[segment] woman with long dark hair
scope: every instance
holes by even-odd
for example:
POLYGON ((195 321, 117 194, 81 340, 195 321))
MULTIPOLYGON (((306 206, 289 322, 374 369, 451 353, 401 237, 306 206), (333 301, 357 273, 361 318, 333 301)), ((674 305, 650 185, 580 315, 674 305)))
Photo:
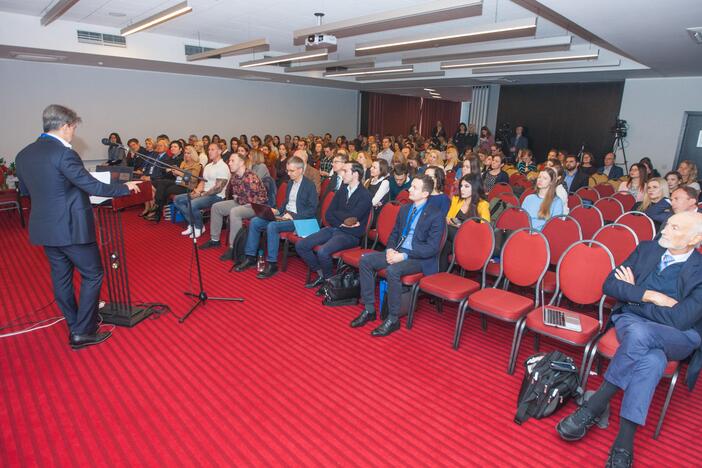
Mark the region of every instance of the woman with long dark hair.
POLYGON ((637 202, 642 202, 644 198, 646 185, 648 178, 648 172, 646 166, 640 163, 636 163, 631 165, 629 169, 629 180, 621 183, 620 184, 617 191, 629 193, 635 197, 637 202))
POLYGON ((109 135, 109 141, 111 144, 108 148, 107 152, 108 158, 107 165, 119 165, 126 157, 126 153, 124 149, 120 147, 111 145, 122 145, 122 141, 118 133, 114 132, 109 135))
POLYGON ((445 171, 440 167, 431 165, 433 166, 428 166, 424 172, 424 175, 430 177, 434 182, 434 188, 427 202, 427 206, 432 206, 436 209, 441 212, 445 217, 449 210, 451 202, 448 196, 444 193, 445 181, 445 171))
POLYGON ((522 208, 529 214, 532 228, 540 231, 548 220, 554 216, 563 214, 563 203, 560 198, 556 196, 556 187, 558 183, 558 177, 556 171, 551 168, 546 168, 537 175, 536 186, 537 192, 526 197, 522 204, 522 208))

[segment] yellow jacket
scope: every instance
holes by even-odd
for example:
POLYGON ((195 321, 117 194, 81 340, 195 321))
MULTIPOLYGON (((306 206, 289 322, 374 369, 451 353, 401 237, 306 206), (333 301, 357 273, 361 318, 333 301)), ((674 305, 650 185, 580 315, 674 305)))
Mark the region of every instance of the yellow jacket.
MULTIPOLYGON (((482 218, 489 222, 490 220, 490 216, 489 203, 485 200, 480 200, 477 205, 477 216, 482 218)), ((459 196, 454 196, 452 199, 451 205, 447 215, 447 221, 448 221, 455 217, 459 211, 461 206, 463 202, 459 196)))

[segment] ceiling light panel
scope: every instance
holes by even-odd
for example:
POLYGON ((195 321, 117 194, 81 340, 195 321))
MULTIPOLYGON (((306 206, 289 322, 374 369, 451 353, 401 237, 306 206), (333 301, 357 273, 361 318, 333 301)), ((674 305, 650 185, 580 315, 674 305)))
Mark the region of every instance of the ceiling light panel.
POLYGON ((290 54, 282 55, 274 57, 269 57, 261 59, 239 63, 240 68, 245 68, 270 65, 287 62, 297 61, 326 59, 328 56, 328 49, 315 49, 313 50, 290 54))
POLYGON ((331 34, 338 38, 355 36, 377 32, 452 20, 482 15, 482 0, 442 0, 440 1, 425 2, 419 5, 406 7, 399 9, 374 14, 297 30, 293 32, 294 45, 303 45, 307 36, 319 34, 331 34))
POLYGON ((79 0, 60 0, 41 18, 40 23, 42 26, 46 26, 59 18, 69 10, 72 6, 76 4, 79 0))
POLYGON ((211 50, 196 54, 190 55, 186 57, 187 61, 194 61, 240 54, 252 52, 264 52, 270 50, 270 45, 267 40, 263 38, 212 50, 211 50))
POLYGON ((411 64, 406 66, 385 67, 377 68, 368 68, 336 72, 327 72, 322 75, 326 77, 343 77, 350 76, 373 75, 384 75, 392 73, 405 72, 411 72, 415 69, 411 64))
POLYGON ((399 51, 452 45, 528 36, 534 36, 536 29, 537 17, 533 17, 525 19, 482 25, 459 31, 451 31, 450 33, 408 37, 389 40, 358 44, 354 49, 357 56, 395 52, 399 51))
POLYGON ((439 65, 442 70, 466 68, 475 68, 506 65, 522 65, 526 64, 556 62, 578 60, 594 60, 598 58, 599 54, 599 49, 593 51, 576 53, 572 52, 555 55, 531 57, 519 56, 512 56, 493 59, 471 60, 443 62, 439 65))
POLYGON ((405 72, 391 73, 379 76, 368 75, 364 76, 358 76, 354 79, 357 81, 367 81, 388 80, 416 78, 440 77, 445 76, 445 71, 435 71, 433 72, 421 72, 413 73, 405 72))
POLYGON ((502 74, 510 72, 519 72, 538 71, 555 70, 576 68, 611 67, 620 67, 621 60, 599 60, 585 60, 569 62, 555 63, 549 63, 522 65, 509 65, 493 67, 485 67, 477 68, 472 70, 472 74, 502 74))
POLYGON ((319 63, 289 67, 284 69, 285 72, 289 73, 313 71, 324 71, 329 68, 339 67, 352 68, 369 68, 374 66, 375 64, 372 58, 364 58, 360 59, 355 59, 336 61, 330 61, 319 63))
POLYGON ((191 12, 192 10, 187 1, 184 1, 136 23, 121 29, 120 34, 124 36, 149 29, 165 22, 176 18, 180 16, 191 12))

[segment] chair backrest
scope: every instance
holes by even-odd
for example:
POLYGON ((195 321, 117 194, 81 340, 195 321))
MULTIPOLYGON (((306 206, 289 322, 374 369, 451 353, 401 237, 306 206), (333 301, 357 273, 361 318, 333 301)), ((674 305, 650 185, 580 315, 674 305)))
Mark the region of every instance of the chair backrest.
POLYGON ((469 271, 475 271, 482 270, 482 285, 485 286, 485 271, 494 250, 494 232, 489 222, 479 217, 471 217, 462 223, 457 232, 454 238, 453 251, 453 260, 452 265, 455 263, 463 269, 469 271))
POLYGON ((633 208, 637 201, 635 197, 629 193, 625 192, 616 192, 612 197, 616 199, 622 204, 624 211, 629 211, 633 208))
POLYGON ((408 190, 402 190, 396 197, 395 201, 396 201, 402 204, 406 204, 410 202, 408 190))
POLYGON ((526 180, 526 176, 521 173, 517 172, 510 175, 509 180, 510 185, 513 186, 518 185, 525 180, 526 180))
POLYGON ((520 206, 519 201, 516 196, 512 193, 499 193, 496 197, 504 201, 506 204, 514 206, 520 206))
POLYGON ((328 187, 331 182, 331 178, 330 177, 326 177, 321 183, 320 190, 320 197, 324 196, 325 193, 328 187))
POLYGON ((615 223, 622 224, 631 228, 636 234, 639 241, 653 240, 656 234, 656 229, 655 224, 652 219, 648 217, 645 213, 637 211, 630 211, 624 213, 614 221, 615 223))
POLYGON ((261 181, 265 187, 267 192, 267 205, 272 207, 276 207, 277 198, 277 189, 275 181, 272 177, 268 176, 263 178, 261 181))
POLYGON ((444 193, 449 197, 453 196, 456 191, 456 175, 455 171, 451 170, 446 173, 445 178, 444 193))
POLYGON ((597 191, 601 198, 613 196, 615 192, 614 188, 611 184, 605 183, 601 183, 594 186, 593 189, 597 191))
POLYGON ((556 290, 551 300, 551 304, 556 304, 562 294, 574 303, 584 305, 598 303, 598 319, 601 327, 603 323, 603 306, 605 297, 603 286, 606 278, 615 267, 615 263, 612 254, 606 246, 599 242, 585 240, 576 242, 565 251, 558 263, 556 274, 557 281, 556 290), (587 278, 586 282, 582 278, 587 278))
POLYGON ((591 239, 595 232, 604 225, 603 217, 599 209, 593 206, 589 206, 581 205, 570 211, 569 215, 578 221, 581 227, 583 239, 591 239))
POLYGON ((494 226, 499 229, 514 230, 531 227, 531 221, 528 213, 522 208, 514 206, 515 207, 507 207, 497 219, 494 226))
POLYGON ((502 193, 508 193, 513 194, 512 187, 507 183, 501 182, 496 184, 495 184, 488 194, 488 201, 490 201, 497 196, 502 193))
POLYGON ((327 194, 322 202, 321 211, 321 216, 320 216, 323 226, 328 227, 329 225, 326 219, 326 213, 336 193, 337 192, 329 192, 327 194))
POLYGON ((582 200, 578 194, 574 193, 569 193, 568 196, 568 206, 569 210, 573 210, 574 208, 583 204, 582 200))
MULTIPOLYGON (((504 277, 512 283, 523 287, 536 286, 536 291, 540 290, 540 283, 550 263, 550 251, 546 237, 539 231, 528 228, 523 228, 512 233, 505 243, 501 252, 500 273, 496 285, 504 277)), ((538 303, 538 293, 534 300, 538 303)))
POLYGON ((551 265, 556 265, 564 251, 574 243, 582 240, 582 232, 578 221, 567 215, 561 215, 553 217, 547 221, 541 231, 548 241, 550 250, 550 259, 551 265))
POLYGON ((593 203, 599 199, 600 197, 599 193, 593 188, 589 187, 582 187, 575 192, 575 193, 579 195, 581 199, 590 201, 593 203))
POLYGON ((620 224, 613 223, 602 227, 595 234, 592 239, 602 244, 608 248, 614 258, 615 265, 621 265, 635 249, 638 244, 638 240, 636 234, 630 227, 620 224))
POLYGON ((612 197, 604 197, 606 198, 601 198, 594 203, 594 206, 598 208, 602 214, 603 218, 605 222, 613 222, 620 216, 625 212, 624 208, 619 200, 612 197))
POLYGON ((387 202, 382 208, 378 216, 378 219, 376 224, 377 234, 378 232, 377 239, 382 245, 386 246, 395 224, 399 212, 402 205, 396 202, 387 202))
POLYGON ((279 207, 283 203, 284 203, 287 192, 287 188, 288 184, 287 182, 282 182, 278 188, 277 190, 276 197, 276 206, 279 207))
POLYGON ((536 193, 536 190, 532 187, 525 189, 519 199, 519 206, 521 206, 523 204, 524 200, 528 195, 536 193))

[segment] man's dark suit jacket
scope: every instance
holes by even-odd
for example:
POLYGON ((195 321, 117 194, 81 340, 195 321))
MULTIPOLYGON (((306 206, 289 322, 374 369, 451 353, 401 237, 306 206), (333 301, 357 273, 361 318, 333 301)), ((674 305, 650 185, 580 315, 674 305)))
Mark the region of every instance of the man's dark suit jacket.
MULTIPOLYGON (((300 187, 298 190, 296 201, 296 214, 291 214, 294 219, 310 219, 315 218, 317 210, 318 200, 316 189, 314 183, 307 178, 303 176, 300 187)), ((292 179, 287 182, 286 196, 281 206, 278 208, 281 213, 285 212, 290 197, 290 193, 293 185, 292 179)))
MULTIPOLYGON (((325 199, 327 194, 331 192, 335 192, 336 190, 337 185, 338 181, 340 178, 337 174, 334 174, 330 179, 330 180, 326 187, 324 192, 320 198, 320 200, 324 200, 325 199)), ((341 188, 341 185, 338 187, 341 188)))
MULTIPOLYGON (((702 255, 695 250, 685 263, 680 273, 677 286, 679 302, 672 308, 657 306, 651 303, 641 303, 645 290, 642 286, 630 284, 616 279, 614 270, 610 273, 604 284, 604 293, 620 301, 614 313, 622 312, 621 307, 626 305, 625 310, 655 322, 670 326, 682 331, 694 328, 702 337, 702 255)), ((646 241, 641 243, 623 264, 631 268, 637 284, 658 267, 662 256, 666 249, 658 245, 657 241, 646 241)), ((702 349, 697 349, 694 354, 687 370, 686 381, 689 388, 693 388, 702 367, 702 349)))
POLYGON ((400 210, 388 241, 387 247, 407 253, 409 259, 414 259, 420 261, 423 275, 430 275, 438 272, 438 258, 441 248, 441 243, 446 225, 446 219, 439 210, 429 206, 424 208, 416 225, 412 240, 412 250, 401 249, 397 244, 400 240, 411 209, 415 204, 405 204, 400 210))
MULTIPOLYGON (((565 187, 569 193, 574 193, 580 188, 589 186, 589 176, 580 170, 577 170, 575 174, 572 182, 570 187, 565 187)), ((565 175, 564 178, 565 181, 565 175)))
MULTIPOLYGON (((611 169, 610 170, 608 177, 610 180, 617 179, 621 178, 624 174, 623 169, 617 165, 613 165, 611 169)), ((605 167, 604 166, 599 168, 597 172, 601 174, 604 174, 605 167)))
POLYGON ((103 184, 88 173, 76 151, 66 147, 58 140, 48 135, 42 135, 37 141, 24 148, 16 157, 16 166, 22 192, 30 194, 32 205, 29 221, 30 240, 34 245, 55 246, 64 246, 96 242, 94 218, 88 195, 111 197, 129 195, 129 189, 123 184, 115 185, 103 184))
POLYGON ((360 182, 349 198, 348 195, 348 185, 342 184, 340 188, 335 194, 325 214, 326 222, 332 227, 340 227, 346 218, 353 217, 358 220, 359 226, 351 228, 342 228, 344 232, 360 238, 365 234, 368 221, 372 207, 372 198, 367 190, 360 182))

